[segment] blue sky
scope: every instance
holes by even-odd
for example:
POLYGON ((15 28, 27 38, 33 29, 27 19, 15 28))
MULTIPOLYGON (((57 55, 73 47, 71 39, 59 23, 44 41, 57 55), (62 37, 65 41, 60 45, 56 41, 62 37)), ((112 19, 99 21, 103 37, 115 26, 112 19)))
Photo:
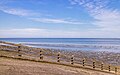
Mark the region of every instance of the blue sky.
POLYGON ((120 38, 120 0, 0 0, 0 38, 120 38))

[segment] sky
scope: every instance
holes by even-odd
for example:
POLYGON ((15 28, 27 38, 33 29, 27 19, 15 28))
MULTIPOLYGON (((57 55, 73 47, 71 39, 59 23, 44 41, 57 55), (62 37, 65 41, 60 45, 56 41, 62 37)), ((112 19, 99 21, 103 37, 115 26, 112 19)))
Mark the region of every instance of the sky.
POLYGON ((0 38, 120 38, 120 0, 0 0, 0 38))

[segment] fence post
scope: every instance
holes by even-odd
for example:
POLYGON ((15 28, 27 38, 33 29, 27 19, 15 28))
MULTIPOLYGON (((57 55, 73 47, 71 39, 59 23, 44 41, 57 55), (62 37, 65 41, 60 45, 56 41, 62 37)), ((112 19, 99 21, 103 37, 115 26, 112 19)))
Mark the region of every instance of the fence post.
POLYGON ((117 67, 115 67, 115 73, 117 73, 117 67))
POLYGON ((22 56, 20 53, 21 49, 21 45, 18 45, 18 56, 22 56))
POLYGON ((40 50, 40 59, 43 59, 42 50, 40 50))
POLYGON ((85 66, 85 58, 83 58, 83 66, 85 66))
POLYGON ((109 73, 111 70, 110 69, 110 65, 108 67, 109 69, 109 73))
POLYGON ((60 62, 60 51, 57 56, 57 62, 60 62))
POLYGON ((74 59, 74 55, 72 55, 71 60, 71 64, 74 64, 74 61, 73 63, 74 59))
POLYGON ((101 63, 101 70, 103 70, 103 63, 101 63))
POLYGON ((95 70, 95 60, 93 60, 93 67, 95 70))

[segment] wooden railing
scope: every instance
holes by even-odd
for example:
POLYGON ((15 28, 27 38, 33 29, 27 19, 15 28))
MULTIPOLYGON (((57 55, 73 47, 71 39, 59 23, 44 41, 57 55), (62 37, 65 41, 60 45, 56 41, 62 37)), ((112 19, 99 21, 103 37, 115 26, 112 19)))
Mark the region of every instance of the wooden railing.
MULTIPOLYGON (((73 65, 78 66, 79 66, 83 68, 87 68, 100 71, 105 72, 113 73, 118 74, 120 71, 119 67, 114 66, 109 64, 106 64, 102 62, 95 60, 97 59, 94 59, 90 60, 92 59, 82 58, 78 58, 73 55, 66 55, 56 51, 48 50, 50 49, 37 48, 25 46, 20 44, 16 44, 2 41, 0 41, 0 51, 5 51, 16 52, 16 54, 14 55, 9 56, 11 55, 8 56, 9 57, 14 57, 27 58, 32 59, 30 58, 34 59, 39 60, 43 61, 41 60, 52 62, 60 63, 65 64, 69 64, 75 66, 73 65)), ((1 55, 2 56, 6 56, 8 55, 3 55, 5 54, 1 55)))

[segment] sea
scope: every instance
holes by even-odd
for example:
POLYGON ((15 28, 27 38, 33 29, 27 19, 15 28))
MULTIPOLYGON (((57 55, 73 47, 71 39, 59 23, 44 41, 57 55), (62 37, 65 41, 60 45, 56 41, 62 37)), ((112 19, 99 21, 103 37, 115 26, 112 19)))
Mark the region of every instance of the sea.
POLYGON ((28 46, 40 48, 45 48, 54 49, 65 50, 76 51, 80 50, 81 51, 100 51, 115 52, 120 53, 120 38, 0 38, 0 41, 4 41, 22 44, 28 46))

